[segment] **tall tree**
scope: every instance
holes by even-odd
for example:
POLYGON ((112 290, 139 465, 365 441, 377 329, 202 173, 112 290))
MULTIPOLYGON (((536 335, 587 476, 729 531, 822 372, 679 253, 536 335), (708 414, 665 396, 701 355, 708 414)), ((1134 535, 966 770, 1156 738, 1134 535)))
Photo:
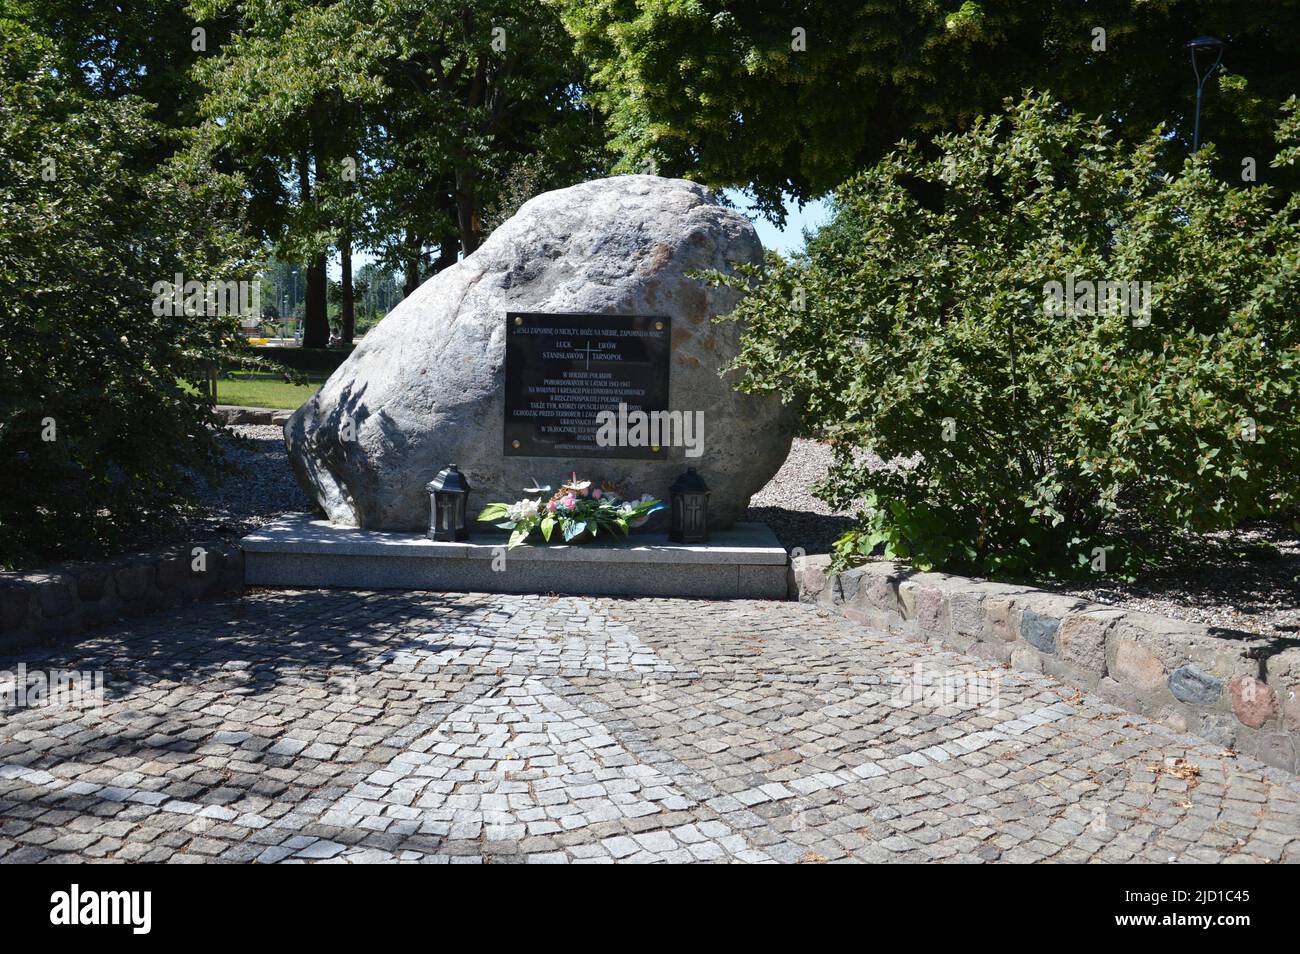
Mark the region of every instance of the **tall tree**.
MULTIPOLYGON (((322 3, 305 0, 251 0, 239 6, 241 17, 237 31, 219 54, 198 65, 196 72, 207 92, 202 101, 218 163, 245 176, 253 197, 252 212, 264 239, 274 244, 278 255, 306 261, 307 286, 303 344, 308 347, 325 347, 329 333, 326 303, 328 253, 337 243, 339 228, 349 229, 354 208, 348 173, 356 168, 355 157, 348 155, 363 108, 379 99, 383 87, 369 72, 363 51, 378 39, 373 19, 357 15, 354 3, 322 3)), ((236 6, 223 0, 208 0, 195 6, 205 15, 223 15, 236 6)))
POLYGON ((326 255, 336 247, 347 257, 355 246, 373 248, 385 262, 403 270, 408 294, 429 274, 477 248, 483 236, 483 209, 497 201, 506 173, 528 154, 546 155, 544 185, 575 182, 602 167, 601 129, 580 93, 584 72, 556 12, 544 2, 509 3, 504 0, 251 0, 204 0, 205 14, 241 16, 239 27, 221 54, 197 69, 207 92, 203 105, 224 163, 246 175, 262 232, 282 256, 292 255, 310 263, 304 344, 324 344, 327 334, 324 299, 326 255))
POLYGON ((492 0, 392 0, 377 23, 387 40, 371 47, 371 68, 389 91, 375 112, 366 153, 373 163, 374 242, 384 259, 405 272, 408 294, 427 273, 439 270, 478 248, 485 234, 485 211, 496 205, 513 169, 528 157, 541 157, 536 186, 541 189, 570 184, 606 170, 602 125, 582 96, 586 70, 573 53, 573 44, 550 3, 492 0))

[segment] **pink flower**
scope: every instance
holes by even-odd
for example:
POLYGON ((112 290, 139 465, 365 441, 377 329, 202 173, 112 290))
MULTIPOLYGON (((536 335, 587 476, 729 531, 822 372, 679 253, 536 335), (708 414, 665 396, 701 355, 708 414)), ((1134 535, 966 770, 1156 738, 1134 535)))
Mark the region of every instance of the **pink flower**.
POLYGON ((548 511, 553 512, 556 510, 556 501, 552 500, 547 502, 547 507, 548 511))
POLYGON ((561 502, 566 509, 573 510, 576 505, 576 499, 572 493, 563 498, 561 502))
POLYGON ((602 491, 598 488, 591 491, 591 497, 594 499, 600 499, 602 495, 602 491))

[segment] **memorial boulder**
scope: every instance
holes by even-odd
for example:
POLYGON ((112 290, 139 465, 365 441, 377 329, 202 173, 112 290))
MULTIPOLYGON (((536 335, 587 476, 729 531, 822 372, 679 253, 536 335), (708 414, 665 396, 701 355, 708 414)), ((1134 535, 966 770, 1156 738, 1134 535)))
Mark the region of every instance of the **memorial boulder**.
POLYGON ((289 456, 302 485, 335 524, 381 530, 422 530, 430 519, 426 483, 447 464, 458 464, 473 489, 472 512, 491 501, 516 501, 533 482, 556 485, 572 471, 665 499, 671 482, 687 466, 695 467, 711 487, 711 523, 724 528, 743 514, 750 498, 783 464, 791 442, 793 415, 772 395, 742 395, 722 369, 736 354, 740 329, 733 322, 714 322, 738 302, 735 290, 712 287, 692 273, 761 261, 762 248, 751 224, 690 181, 638 175, 598 180, 535 197, 498 228, 475 253, 430 279, 373 328, 313 398, 296 411, 284 429, 289 456))

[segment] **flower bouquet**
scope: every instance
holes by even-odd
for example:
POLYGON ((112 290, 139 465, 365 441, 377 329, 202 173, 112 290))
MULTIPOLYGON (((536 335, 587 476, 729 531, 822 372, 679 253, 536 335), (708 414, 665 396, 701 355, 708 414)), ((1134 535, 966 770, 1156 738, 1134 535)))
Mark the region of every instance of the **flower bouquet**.
MULTIPOLYGON (((643 525, 652 513, 666 508, 663 503, 647 495, 632 500, 621 485, 603 481, 598 487, 590 480, 580 480, 575 472, 549 499, 540 496, 522 499, 513 504, 489 503, 479 514, 478 521, 494 522, 497 527, 511 531, 507 550, 525 542, 535 529, 540 531, 544 540, 549 543, 558 528, 565 543, 583 542, 596 538, 600 532, 629 534, 630 529, 643 525)), ((548 493, 550 486, 525 488, 525 493, 548 493)))

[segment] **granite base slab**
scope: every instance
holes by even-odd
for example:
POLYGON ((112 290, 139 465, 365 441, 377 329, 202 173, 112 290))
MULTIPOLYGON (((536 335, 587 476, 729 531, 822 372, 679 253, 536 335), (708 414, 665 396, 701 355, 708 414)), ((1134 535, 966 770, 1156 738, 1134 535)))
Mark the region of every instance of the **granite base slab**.
POLYGON ((714 533, 705 544, 672 544, 664 534, 648 534, 573 545, 525 545, 506 552, 504 537, 484 536, 457 543, 436 542, 417 534, 370 531, 340 527, 306 514, 285 516, 242 539, 246 585, 521 593, 550 593, 726 599, 786 599, 788 590, 788 554, 765 524, 741 523, 714 533))

